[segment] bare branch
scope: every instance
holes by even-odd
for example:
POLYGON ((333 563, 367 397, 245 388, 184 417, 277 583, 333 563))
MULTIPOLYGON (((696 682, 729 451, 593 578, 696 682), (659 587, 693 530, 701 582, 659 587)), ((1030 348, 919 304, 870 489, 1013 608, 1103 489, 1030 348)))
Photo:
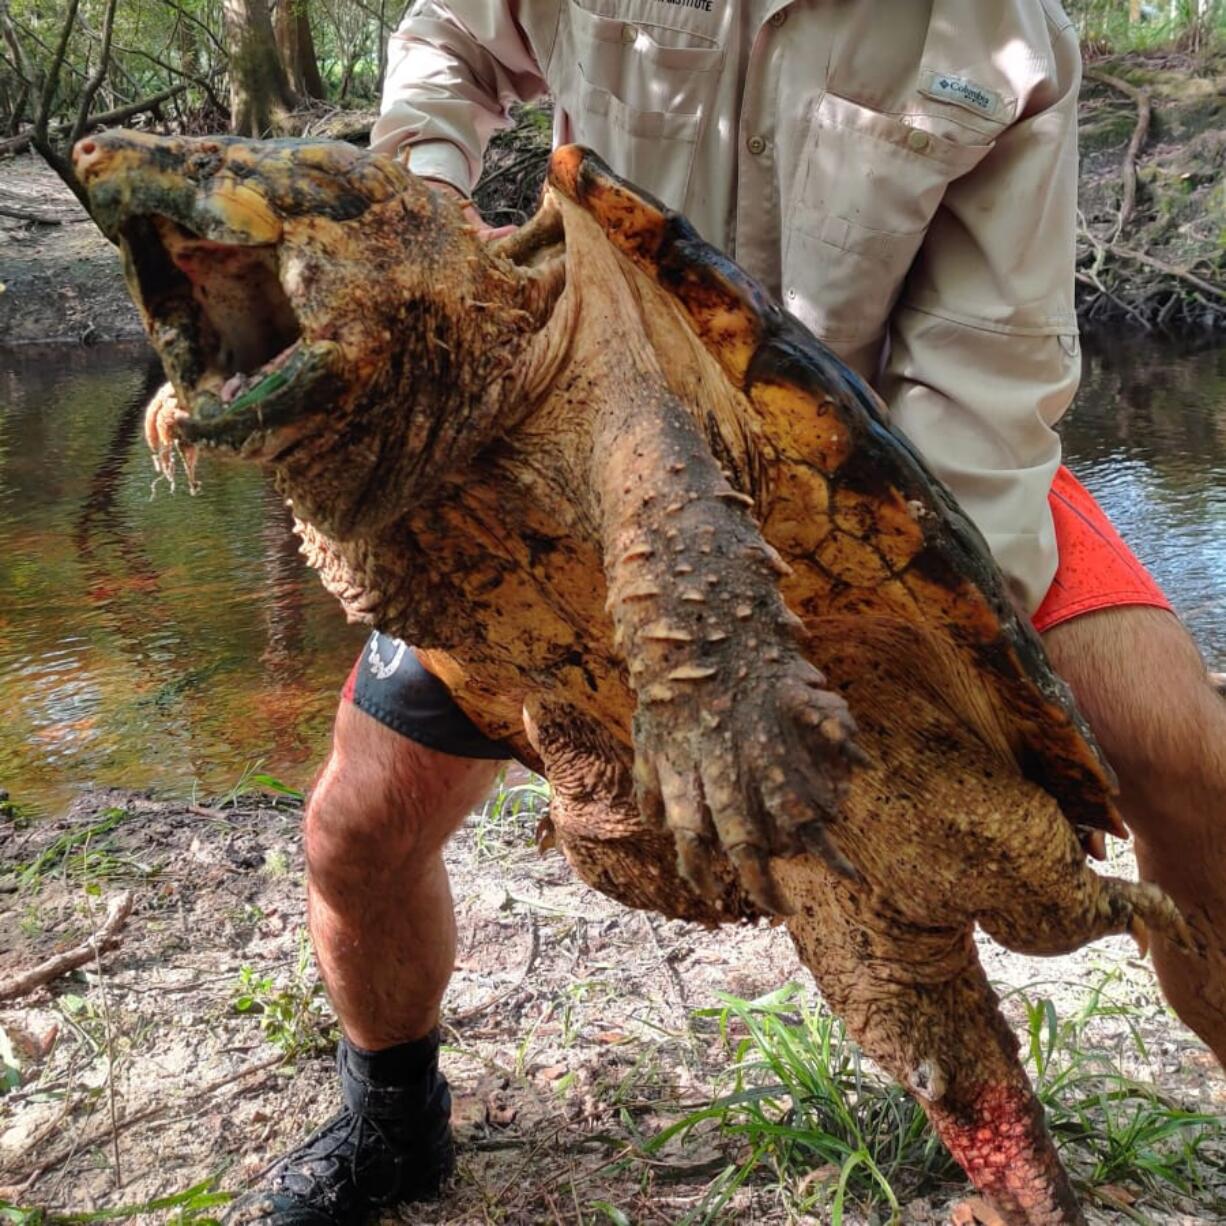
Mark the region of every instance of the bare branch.
MULTIPOLYGON (((43 51, 49 56, 53 55, 53 48, 42 39, 33 28, 12 17, 12 23, 16 31, 43 51)), ((79 68, 68 59, 63 65, 84 82, 87 74, 79 68)))
POLYGON ((173 0, 161 0, 162 4, 176 12, 187 21, 202 31, 213 44, 224 62, 229 56, 224 45, 209 26, 201 21, 173 0))
POLYGON ((217 96, 207 78, 184 70, 144 50, 115 44, 116 49, 126 55, 133 55, 147 60, 174 76, 196 85, 203 91, 213 107, 224 114, 228 108, 217 96))
POLYGON ((0 1001, 18 998, 64 974, 94 960, 100 953, 118 943, 118 933, 134 907, 132 891, 125 890, 111 901, 104 921, 98 932, 79 945, 52 957, 34 967, 0 981, 0 1001))
MULTIPOLYGON (((86 127, 92 128, 119 123, 134 116, 153 109, 174 97, 187 91, 191 86, 190 82, 183 83, 106 112, 97 113, 89 117, 86 127)), ((34 140, 34 132, 27 132, 0 143, 0 157, 17 154, 25 150, 34 140)), ((55 136, 63 136, 70 129, 68 124, 60 124, 53 131, 55 136)))
POLYGON ((56 149, 49 137, 49 118, 59 84, 60 75, 79 8, 79 0, 70 0, 57 45, 46 74, 34 123, 31 143, 77 197, 87 212, 91 212, 88 196, 67 158, 56 149))
POLYGON ((1151 117, 1151 103, 1148 91, 1142 89, 1119 77, 1096 68, 1087 68, 1084 73, 1089 78, 1112 88, 1130 98, 1137 108, 1137 120, 1121 168, 1122 196, 1111 240, 1119 238, 1130 220, 1135 209, 1137 179, 1136 160, 1147 138, 1151 117))
POLYGON ((68 0, 68 6, 61 30, 59 40, 47 70, 35 120, 35 143, 42 153, 42 145, 48 145, 47 134, 49 118, 59 83, 59 75, 66 56, 68 46, 79 6, 79 0, 68 0))
POLYGON ((86 84, 79 102, 77 117, 73 125, 68 143, 72 146, 85 130, 91 105, 106 76, 109 65, 113 30, 113 23, 117 0, 108 0, 108 5, 105 13, 101 45, 96 69, 86 84))

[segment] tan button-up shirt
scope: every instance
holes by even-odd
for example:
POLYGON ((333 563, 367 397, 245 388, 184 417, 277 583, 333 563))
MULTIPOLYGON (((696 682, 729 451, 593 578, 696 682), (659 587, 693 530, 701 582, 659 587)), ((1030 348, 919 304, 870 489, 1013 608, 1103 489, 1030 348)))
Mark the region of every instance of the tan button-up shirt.
POLYGON ((1072 400, 1080 372, 1073 287, 1076 183, 1076 107, 1080 68, 1076 31, 1054 0, 449 0, 418 0, 393 38, 383 109, 371 141, 383 153, 408 149, 412 170, 469 191, 479 176, 484 146, 514 101, 554 95, 556 141, 590 145, 623 175, 688 215, 705 237, 734 256, 815 333, 876 386, 893 417, 974 518, 1026 606, 1036 608, 1055 573, 1055 542, 1046 496, 1061 453, 1053 426, 1072 400))

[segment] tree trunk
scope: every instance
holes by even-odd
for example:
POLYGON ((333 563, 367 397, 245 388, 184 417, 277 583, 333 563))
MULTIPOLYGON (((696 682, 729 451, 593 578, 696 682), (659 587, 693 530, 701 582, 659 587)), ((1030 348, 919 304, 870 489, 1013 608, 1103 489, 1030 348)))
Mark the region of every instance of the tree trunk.
POLYGON ((276 40, 291 88, 298 96, 322 100, 327 96, 319 70, 310 24, 307 0, 276 0, 275 17, 276 40))
POLYGON ((258 137, 282 130, 286 114, 296 107, 296 99, 286 77, 277 49, 268 0, 222 0, 226 43, 230 59, 231 129, 235 134, 258 137))

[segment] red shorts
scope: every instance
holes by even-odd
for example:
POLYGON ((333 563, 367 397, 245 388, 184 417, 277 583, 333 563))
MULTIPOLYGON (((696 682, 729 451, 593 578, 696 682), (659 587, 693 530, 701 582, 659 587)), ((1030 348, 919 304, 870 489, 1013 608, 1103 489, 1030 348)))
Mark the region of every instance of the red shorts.
POLYGON ((1166 596, 1116 532, 1103 509, 1063 465, 1057 471, 1049 497, 1054 521, 1059 560, 1056 574, 1046 596, 1031 620, 1040 633, 1082 614, 1119 606, 1142 605, 1172 610, 1166 596))

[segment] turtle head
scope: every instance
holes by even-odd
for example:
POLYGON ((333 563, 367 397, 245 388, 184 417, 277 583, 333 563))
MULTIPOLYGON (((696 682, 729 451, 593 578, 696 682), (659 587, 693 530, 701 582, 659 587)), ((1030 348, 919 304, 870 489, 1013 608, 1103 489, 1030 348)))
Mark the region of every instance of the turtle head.
MULTIPOLYGON (((461 367, 488 344, 464 345, 465 297, 490 299, 489 292, 465 292, 481 247, 455 210, 395 162, 338 142, 161 137, 115 129, 78 142, 72 155, 98 225, 120 246, 128 285, 186 416, 177 429, 182 442, 216 445, 284 467, 292 455, 337 483, 344 472, 351 488, 329 488, 319 516, 352 527, 361 510, 355 503, 383 467, 380 483, 429 465, 432 457, 406 453, 438 432, 432 419, 446 412, 439 388, 454 398, 474 383, 461 367)), ((326 496, 308 476, 321 504, 326 496)))

